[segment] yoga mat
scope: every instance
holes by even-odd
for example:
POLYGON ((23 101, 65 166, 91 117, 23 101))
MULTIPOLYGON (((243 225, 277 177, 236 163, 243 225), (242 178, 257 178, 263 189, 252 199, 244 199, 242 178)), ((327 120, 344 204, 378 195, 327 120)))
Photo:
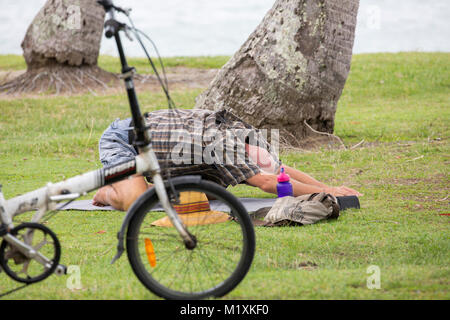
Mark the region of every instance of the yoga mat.
MULTIPOLYGON (((78 200, 72 202, 65 206, 62 203, 56 210, 66 210, 89 211, 116 211, 113 207, 109 206, 101 207, 92 205, 92 200, 78 200)), ((277 198, 239 198, 239 199, 247 210, 248 212, 252 212, 256 211, 261 208, 267 207, 271 207, 273 205, 277 198)), ((360 207, 358 198, 355 196, 348 196, 346 197, 337 197, 337 198, 342 211, 348 208, 359 208, 360 207)), ((229 208, 225 206, 222 202, 214 200, 213 199, 210 203, 211 210, 229 212, 229 208)), ((161 206, 158 206, 153 209, 156 210, 162 210, 161 206)))
MULTIPOLYGON (((66 210, 89 211, 115 211, 117 210, 110 206, 101 207, 92 205, 92 200, 77 200, 79 201, 74 201, 65 206, 62 203, 56 210, 66 210)), ((252 212, 257 210, 263 207, 268 207, 273 205, 276 199, 276 198, 263 199, 253 198, 240 198, 240 200, 243 204, 247 211, 252 212)), ((211 210, 229 212, 229 208, 220 201, 212 200, 210 203, 211 210)), ((159 210, 163 211, 161 206, 158 205, 154 210, 159 210)))

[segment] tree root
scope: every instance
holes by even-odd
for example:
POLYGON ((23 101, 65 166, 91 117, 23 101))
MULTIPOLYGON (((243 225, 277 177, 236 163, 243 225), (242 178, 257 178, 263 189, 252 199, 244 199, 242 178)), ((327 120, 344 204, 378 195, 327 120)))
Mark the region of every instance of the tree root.
POLYGON ((320 135, 323 135, 334 138, 334 139, 338 140, 342 147, 346 150, 347 148, 341 138, 333 134, 332 134, 325 132, 321 132, 314 129, 304 120, 304 122, 305 126, 311 130, 313 132, 320 135))
POLYGON ((111 84, 115 85, 119 79, 117 75, 107 72, 96 66, 84 66, 80 67, 62 66, 58 65, 39 68, 31 68, 25 73, 12 80, 0 85, 0 93, 7 94, 42 93, 53 93, 57 95, 68 93, 69 94, 82 93, 88 91, 93 94, 99 89, 104 90, 109 89, 111 84))
MULTIPOLYGON (((308 152, 326 147, 334 150, 338 149, 349 150, 341 138, 333 134, 326 132, 322 132, 315 129, 304 120, 303 123, 306 129, 304 135, 300 136, 296 136, 289 130, 285 129, 281 129, 279 133, 279 141, 278 141, 280 150, 286 151, 303 152, 308 152)), ((349 149, 355 149, 364 143, 364 140, 352 147, 349 149)))

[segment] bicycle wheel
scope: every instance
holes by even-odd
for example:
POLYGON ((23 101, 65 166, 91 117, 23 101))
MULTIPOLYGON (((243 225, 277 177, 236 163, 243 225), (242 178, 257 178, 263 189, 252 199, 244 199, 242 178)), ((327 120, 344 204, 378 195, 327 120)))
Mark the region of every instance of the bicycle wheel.
POLYGON ((178 233, 168 220, 156 197, 150 198, 139 207, 130 222, 127 233, 127 255, 134 272, 143 285, 155 294, 166 299, 200 299, 223 296, 236 287, 246 275, 252 263, 255 247, 255 238, 253 226, 246 210, 236 197, 217 184, 207 181, 201 181, 195 184, 180 184, 175 186, 176 192, 180 193, 181 205, 175 207, 191 234, 197 238, 197 246, 192 250, 187 249, 178 233), (205 195, 213 201, 195 200, 183 205, 183 195, 196 195, 205 195))

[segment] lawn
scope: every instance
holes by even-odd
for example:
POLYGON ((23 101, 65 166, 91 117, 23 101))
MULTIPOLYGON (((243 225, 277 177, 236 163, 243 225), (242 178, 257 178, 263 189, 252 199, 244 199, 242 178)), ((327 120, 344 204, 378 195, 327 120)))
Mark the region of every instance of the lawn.
MULTIPOLYGON (((354 56, 350 75, 337 109, 335 133, 346 143, 346 149, 327 148, 311 151, 282 152, 281 158, 286 164, 294 166, 331 185, 345 184, 362 192, 361 209, 343 211, 339 220, 302 227, 270 228, 256 228, 256 254, 251 270, 241 284, 223 299, 449 299, 450 269, 449 195, 450 135, 450 53, 400 53, 396 54, 367 54, 354 56), (374 265, 380 268, 381 288, 372 290, 367 287, 368 268, 374 265)), ((113 119, 128 116, 127 97, 123 94, 84 95, 70 96, 45 95, 22 97, 0 97, 0 179, 6 199, 42 186, 51 181, 55 182, 99 167, 97 144, 102 132, 113 119)), ((6 297, 12 299, 157 299, 143 287, 133 273, 125 255, 113 265, 109 264, 115 253, 116 235, 124 216, 122 212, 85 212, 72 211, 58 213, 46 225, 56 232, 62 244, 62 264, 80 266, 82 290, 69 290, 66 285, 67 277, 52 276, 45 281, 16 292, 6 297)), ((165 58, 168 67, 180 66, 200 68, 218 68, 227 61, 227 57, 165 58)), ((158 92, 138 92, 144 112, 166 107, 164 96, 158 92)), ((190 109, 201 89, 172 91, 176 104, 190 109)), ((21 56, 0 56, 0 71, 24 69, 25 65, 21 56)), ((239 196, 262 197, 270 196, 249 187, 240 186, 229 190, 239 196)), ((1 273, 0 293, 19 286, 1 273)), ((100 57, 100 65, 111 72, 118 66, 112 57, 100 57)), ((145 71, 144 59, 133 59, 133 63, 145 71)), ((31 213, 18 217, 19 221, 30 220, 31 213)))

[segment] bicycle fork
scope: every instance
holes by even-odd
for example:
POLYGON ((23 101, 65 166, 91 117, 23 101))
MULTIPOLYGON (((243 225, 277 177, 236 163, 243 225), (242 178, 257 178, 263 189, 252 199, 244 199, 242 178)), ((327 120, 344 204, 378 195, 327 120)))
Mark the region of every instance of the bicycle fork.
POLYGON ((165 185, 161 176, 160 171, 160 167, 157 158, 149 145, 141 149, 142 153, 141 153, 150 167, 150 171, 153 173, 152 178, 154 183, 156 194, 157 194, 162 206, 169 218, 175 228, 181 237, 187 249, 191 250, 196 247, 196 239, 194 235, 190 234, 186 227, 181 220, 178 214, 174 209, 171 203, 166 190, 165 185))

